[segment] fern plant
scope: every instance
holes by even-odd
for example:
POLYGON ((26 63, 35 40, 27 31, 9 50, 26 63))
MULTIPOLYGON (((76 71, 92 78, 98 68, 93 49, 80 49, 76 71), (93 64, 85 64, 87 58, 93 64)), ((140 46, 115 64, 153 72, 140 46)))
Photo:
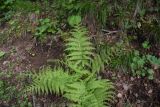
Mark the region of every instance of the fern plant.
POLYGON ((54 93, 58 95, 61 95, 66 98, 71 102, 70 106, 73 107, 104 107, 110 104, 108 103, 113 99, 114 93, 114 88, 113 83, 106 79, 99 79, 97 78, 97 74, 100 70, 104 68, 104 63, 100 56, 96 54, 93 52, 94 48, 92 43, 90 41, 89 37, 87 37, 87 33, 86 29, 79 24, 77 24, 74 28, 71 33, 71 37, 67 40, 66 47, 66 54, 67 52, 66 58, 64 62, 65 68, 61 66, 59 67, 55 67, 55 69, 51 69, 51 68, 43 70, 38 74, 34 76, 32 85, 29 87, 29 91, 39 94, 50 94, 54 93))

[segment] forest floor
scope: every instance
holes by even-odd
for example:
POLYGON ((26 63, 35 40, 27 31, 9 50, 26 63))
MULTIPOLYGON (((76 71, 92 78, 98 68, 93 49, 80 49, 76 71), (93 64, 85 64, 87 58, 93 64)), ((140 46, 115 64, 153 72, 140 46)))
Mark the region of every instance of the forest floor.
MULTIPOLYGON (((63 42, 59 40, 52 45, 52 47, 48 46, 44 46, 36 45, 35 41, 29 33, 28 34, 17 39, 13 38, 9 41, 0 46, 0 50, 5 52, 6 54, 4 58, 0 60, 0 71, 6 72, 9 71, 16 73, 31 71, 36 71, 43 68, 44 67, 50 65, 52 65, 50 60, 57 59, 59 59, 63 57, 63 42)), ((146 78, 139 78, 130 76, 127 74, 123 72, 118 71, 114 71, 106 69, 102 74, 103 78, 111 79, 114 83, 116 87, 116 99, 113 103, 113 107, 127 107, 127 105, 131 105, 134 107, 157 107, 154 105, 160 105, 160 80, 159 76, 160 76, 159 72, 157 70, 156 77, 153 81, 149 80, 146 78)), ((59 102, 61 100, 59 98, 54 98, 56 103, 57 99, 58 99, 59 102)), ((44 103, 45 101, 41 99, 39 99, 40 101, 44 103)))
MULTIPOLYGON (((33 30, 35 34, 36 24, 36 20, 47 16, 51 17, 54 15, 49 15, 44 13, 38 16, 34 13, 24 13, 18 12, 14 15, 13 19, 0 27, 0 47, 0 52, 4 52, 6 54, 1 58, 0 56, 0 72, 6 73, 11 72, 12 76, 6 77, 1 78, 14 86, 18 91, 12 93, 19 95, 19 89, 20 89, 28 85, 28 80, 17 80, 15 75, 18 75, 22 73, 37 72, 42 69, 49 66, 54 67, 54 60, 62 59, 64 56, 64 42, 62 38, 57 37, 57 40, 53 41, 53 43, 48 42, 48 44, 39 44, 34 37, 33 30), (5 35, 10 35, 5 40, 1 40, 4 39, 5 35), (28 30, 29 27, 29 32, 28 30)), ((155 70, 154 75, 154 79, 150 80, 146 77, 134 76, 126 72, 119 70, 115 70, 105 67, 105 70, 101 74, 102 78, 109 79, 112 81, 115 86, 116 92, 114 101, 112 103, 111 107, 160 107, 160 74, 159 69, 155 70)), ((36 107, 49 107, 50 103, 54 103, 55 107, 66 107, 66 100, 60 97, 49 95, 51 96, 28 96, 29 101, 36 107)), ((0 107, 10 107, 16 103, 15 99, 19 100, 18 96, 17 98, 12 97, 9 101, 0 101, 0 107)), ((90 24, 92 25, 88 25, 90 33, 95 30, 91 28, 95 25, 90 24)), ((152 52, 156 49, 150 49, 151 53, 158 53, 160 58, 160 50, 155 50, 158 52, 152 52)), ((106 38, 102 41, 108 42, 108 39, 111 43, 113 41, 110 37, 106 38)), ((133 47, 138 46, 137 42, 133 43, 133 47)), ((12 89, 12 85, 10 86, 12 89)), ((0 94, 1 96, 1 89, 0 94)), ((21 106, 24 107, 26 106, 21 106)))

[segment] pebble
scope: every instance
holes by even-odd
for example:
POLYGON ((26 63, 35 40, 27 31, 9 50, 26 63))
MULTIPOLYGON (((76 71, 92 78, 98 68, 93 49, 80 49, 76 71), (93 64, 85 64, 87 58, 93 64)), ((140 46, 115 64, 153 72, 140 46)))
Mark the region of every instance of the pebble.
POLYGON ((147 87, 147 84, 145 82, 144 86, 147 87))
POLYGON ((135 96, 138 97, 138 94, 136 92, 135 96))
POLYGON ((134 81, 134 79, 135 78, 131 77, 131 81, 134 81))
POLYGON ((126 84, 123 84, 123 87, 126 92, 129 88, 130 87, 126 84))
POLYGON ((117 97, 120 98, 122 98, 124 96, 120 93, 118 93, 117 97))
POLYGON ((121 75, 118 74, 118 78, 121 78, 121 75))
POLYGON ((9 61, 5 61, 4 60, 3 65, 5 65, 9 64, 9 61))
POLYGON ((150 94, 154 91, 151 89, 147 92, 150 94))

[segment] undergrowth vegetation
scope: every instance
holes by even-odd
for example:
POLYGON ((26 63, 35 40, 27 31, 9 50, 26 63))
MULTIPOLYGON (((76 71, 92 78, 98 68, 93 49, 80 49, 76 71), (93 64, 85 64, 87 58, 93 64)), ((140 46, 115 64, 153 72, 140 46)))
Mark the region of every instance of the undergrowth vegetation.
POLYGON ((127 45, 124 43, 116 43, 115 45, 105 44, 100 45, 97 50, 99 51, 100 55, 109 68, 123 70, 121 71, 127 72, 129 69, 129 65, 131 64, 132 56, 132 50, 128 49, 127 50, 127 45))
POLYGON ((0 22, 4 21, 9 19, 12 13, 11 12, 14 0, 2 0, 0 3, 0 22))
POLYGON ((23 93, 25 92, 24 91, 25 87, 24 82, 26 85, 26 80, 24 79, 28 78, 29 74, 26 73, 22 74, 15 74, 11 72, 1 72, 0 75, 0 105, 3 106, 10 106, 15 107, 15 105, 19 107, 23 107, 27 106, 28 107, 32 107, 32 105, 30 101, 28 99, 28 95, 23 93), (18 84, 16 84, 12 81, 16 80, 17 83, 20 83, 18 84), (8 105, 9 104, 11 105, 8 105))
POLYGON ((50 35, 48 34, 53 35, 57 32, 57 30, 56 25, 57 27, 56 22, 51 22, 51 20, 47 18, 44 19, 40 19, 39 22, 38 27, 36 29, 35 35, 37 40, 42 41, 40 42, 45 42, 47 39, 47 35, 50 35))

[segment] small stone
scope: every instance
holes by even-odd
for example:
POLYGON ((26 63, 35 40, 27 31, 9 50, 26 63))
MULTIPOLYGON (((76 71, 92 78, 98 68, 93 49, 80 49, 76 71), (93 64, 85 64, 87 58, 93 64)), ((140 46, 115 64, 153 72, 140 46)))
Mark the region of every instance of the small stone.
POLYGON ((147 87, 147 84, 144 84, 145 87, 147 87))
POLYGON ((154 65, 154 70, 156 70, 160 67, 158 65, 154 65))
POLYGON ((122 98, 122 94, 120 93, 118 93, 117 97, 120 98, 122 98))
POLYGON ((122 78, 121 77, 118 73, 118 78, 122 78))
POLYGON ((4 60, 3 65, 5 65, 9 64, 9 61, 5 61, 4 60))
POLYGON ((123 84, 123 87, 126 92, 129 88, 130 87, 126 84, 123 84))
POLYGON ((142 77, 139 76, 136 78, 140 79, 142 77))
POLYGON ((136 92, 135 96, 138 97, 138 94, 136 92))
POLYGON ((134 81, 134 79, 135 78, 131 77, 131 81, 134 81))
POLYGON ((154 91, 151 89, 147 92, 150 94, 154 91))

